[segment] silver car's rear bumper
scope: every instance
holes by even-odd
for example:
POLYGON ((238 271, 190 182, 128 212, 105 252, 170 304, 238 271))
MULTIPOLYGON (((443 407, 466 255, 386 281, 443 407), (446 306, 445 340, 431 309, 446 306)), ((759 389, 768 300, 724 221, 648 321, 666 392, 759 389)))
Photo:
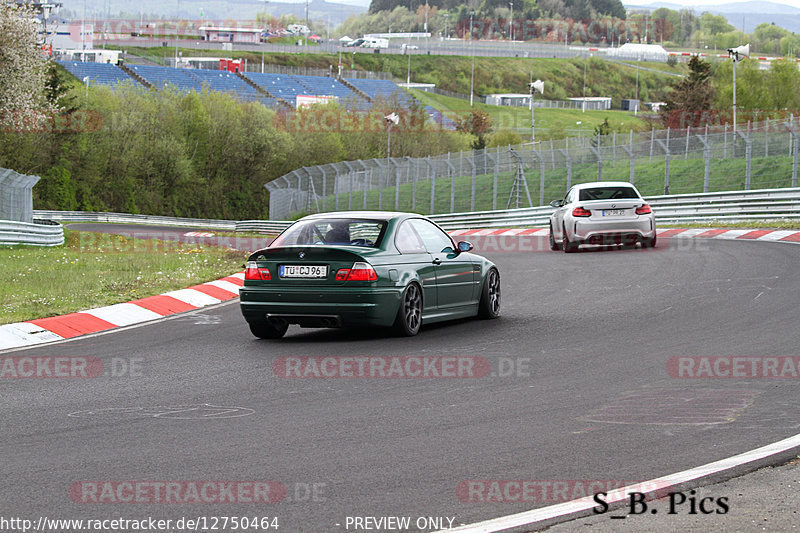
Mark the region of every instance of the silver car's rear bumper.
POLYGON ((655 236, 655 223, 652 217, 639 217, 638 219, 614 220, 575 220, 571 240, 586 243, 594 243, 601 244, 605 242, 627 239, 651 238, 655 236))

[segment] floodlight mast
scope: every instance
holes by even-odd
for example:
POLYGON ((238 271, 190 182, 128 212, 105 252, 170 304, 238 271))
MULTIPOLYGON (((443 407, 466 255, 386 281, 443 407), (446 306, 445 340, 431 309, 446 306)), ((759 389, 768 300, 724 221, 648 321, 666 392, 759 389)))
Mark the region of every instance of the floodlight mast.
POLYGON ((749 42, 748 44, 733 48, 728 49, 729 56, 733 59, 733 100, 732 104, 733 110, 733 131, 736 132, 737 122, 736 90, 736 64, 743 58, 749 56, 749 42))

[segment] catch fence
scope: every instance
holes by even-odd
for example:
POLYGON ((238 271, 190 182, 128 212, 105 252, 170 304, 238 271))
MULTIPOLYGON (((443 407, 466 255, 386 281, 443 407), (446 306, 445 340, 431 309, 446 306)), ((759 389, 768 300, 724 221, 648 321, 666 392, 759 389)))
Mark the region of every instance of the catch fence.
POLYGON ((582 182, 619 180, 634 183, 643 195, 679 194, 788 187, 797 187, 800 140, 800 123, 793 117, 739 125, 735 132, 731 126, 657 130, 648 132, 584 136, 419 158, 389 158, 350 161, 297 169, 266 184, 270 197, 270 220, 287 220, 311 213, 341 210, 394 210, 434 214, 530 207, 545 204, 564 195, 571 185, 582 182))

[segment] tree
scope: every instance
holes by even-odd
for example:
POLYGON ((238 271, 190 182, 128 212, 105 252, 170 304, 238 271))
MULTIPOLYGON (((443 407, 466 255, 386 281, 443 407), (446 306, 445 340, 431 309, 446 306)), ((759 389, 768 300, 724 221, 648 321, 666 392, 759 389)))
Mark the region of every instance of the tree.
POLYGON ((768 81, 767 86, 768 86, 773 106, 775 110, 795 110, 800 108, 800 71, 791 57, 772 62, 767 77, 768 81))
POLYGON ((473 149, 483 149, 486 145, 486 135, 491 132, 492 127, 490 116, 486 112, 478 110, 472 110, 470 113, 462 117, 457 123, 457 130, 477 136, 475 140, 472 144, 473 149))
POLYGON ((712 35, 734 31, 735 29, 727 20, 723 15, 715 15, 709 12, 705 12, 700 16, 699 21, 700 29, 705 33, 712 35))
POLYGON ((19 128, 21 122, 33 128, 39 123, 35 120, 43 113, 54 108, 45 98, 46 74, 46 65, 37 42, 37 31, 34 11, 27 6, 11 0, 0 0, 0 123, 12 121, 15 128, 19 128))
POLYGON ((688 76, 680 80, 677 84, 672 86, 672 90, 665 98, 666 104, 661 113, 661 117, 665 126, 684 128, 689 125, 694 126, 710 123, 710 115, 714 99, 714 90, 711 84, 711 65, 697 56, 693 56, 688 63, 690 71, 688 76))

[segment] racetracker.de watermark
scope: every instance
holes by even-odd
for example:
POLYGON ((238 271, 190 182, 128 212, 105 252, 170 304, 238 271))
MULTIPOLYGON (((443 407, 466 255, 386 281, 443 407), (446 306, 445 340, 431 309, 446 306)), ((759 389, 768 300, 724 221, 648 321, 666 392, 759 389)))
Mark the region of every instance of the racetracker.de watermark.
POLYGON ((650 481, 633 480, 585 479, 560 480, 502 479, 480 479, 476 480, 463 480, 456 487, 456 494, 459 500, 465 503, 517 503, 521 502, 536 503, 560 503, 593 496, 600 493, 605 493, 612 496, 623 495, 628 492, 650 493, 663 489, 667 484, 650 481))
POLYGON ((216 246, 237 250, 250 251, 264 248, 273 240, 273 236, 255 237, 241 237, 225 235, 217 235, 212 232, 199 235, 195 232, 161 231, 137 231, 121 232, 117 234, 94 232, 79 232, 78 237, 78 249, 83 253, 114 252, 148 253, 161 252, 170 253, 187 252, 188 245, 216 246))
POLYGON ((677 356, 668 359, 666 369, 669 376, 673 378, 688 379, 794 379, 800 378, 800 357, 796 356, 677 356))
POLYGON ((274 375, 281 378, 330 379, 342 378, 349 379, 473 379, 491 377, 530 377, 532 373, 532 359, 525 357, 498 357, 490 358, 478 356, 308 356, 304 357, 282 356, 274 360, 273 367, 274 375))
POLYGON ((126 377, 138 377, 142 375, 142 366, 143 358, 126 358, 114 357, 105 361, 97 357, 85 356, 8 356, 0 358, 0 379, 38 379, 71 378, 126 377))
POLYGON ((145 480, 103 480, 101 481, 76 481, 68 489, 70 499, 75 503, 88 504, 94 503, 111 504, 273 504, 283 501, 287 495, 287 487, 279 481, 242 481, 194 480, 157 481, 145 480))
POLYGON ((77 110, 69 112, 44 112, 26 110, 22 111, 10 110, 0 110, 0 133, 88 133, 100 131, 104 123, 104 117, 99 112, 92 110, 77 110))

